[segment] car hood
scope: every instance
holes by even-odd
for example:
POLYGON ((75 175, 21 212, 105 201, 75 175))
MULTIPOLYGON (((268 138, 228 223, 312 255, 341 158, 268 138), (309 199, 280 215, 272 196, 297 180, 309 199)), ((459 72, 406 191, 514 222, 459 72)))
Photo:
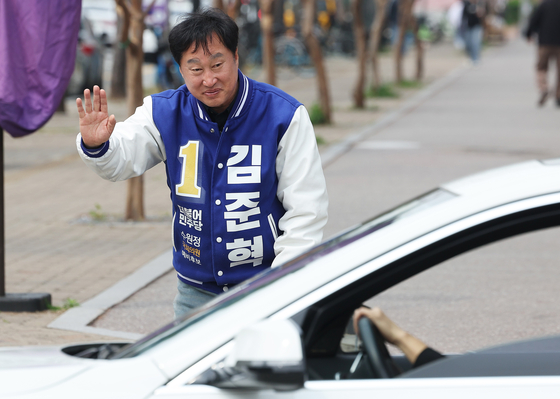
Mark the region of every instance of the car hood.
POLYGON ((94 362, 90 359, 75 358, 62 352, 61 347, 23 347, 21 348, 0 348, 0 357, 0 398, 8 395, 28 393, 51 386, 55 385, 84 371, 92 366, 94 362))

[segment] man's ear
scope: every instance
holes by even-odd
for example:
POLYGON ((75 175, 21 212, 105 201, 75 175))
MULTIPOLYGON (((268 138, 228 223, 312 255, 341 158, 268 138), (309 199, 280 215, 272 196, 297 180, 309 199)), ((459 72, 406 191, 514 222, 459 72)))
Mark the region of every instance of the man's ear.
POLYGON ((239 67, 239 62, 238 49, 236 48, 234 56, 235 61, 238 67, 239 67))

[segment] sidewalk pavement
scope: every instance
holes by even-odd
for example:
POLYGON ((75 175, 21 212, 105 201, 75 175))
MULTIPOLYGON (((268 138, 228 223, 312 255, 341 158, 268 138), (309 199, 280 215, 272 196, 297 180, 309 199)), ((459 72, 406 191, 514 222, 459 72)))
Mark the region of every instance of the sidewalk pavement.
MULTIPOLYGON (((0 312, 0 346, 52 344, 114 339, 110 337, 134 338, 146 332, 139 328, 127 334, 94 325, 95 319, 108 309, 170 270, 170 202, 163 164, 145 173, 145 207, 148 218, 144 223, 122 222, 126 192, 126 182, 113 183, 105 181, 86 168, 76 153, 75 141, 78 125, 73 98, 68 100, 66 114, 54 116, 39 132, 19 140, 5 136, 6 289, 7 293, 46 292, 52 295, 53 305, 63 308, 79 302, 79 307, 33 313, 0 312)), ((354 59, 338 57, 328 58, 327 63, 334 112, 332 125, 316 127, 316 133, 323 143, 320 148, 324 163, 328 162, 377 126, 390 123, 404 113, 409 112, 425 98, 440 90, 458 73, 468 68, 465 57, 446 43, 427 50, 426 57, 426 76, 422 88, 399 89, 401 96, 397 99, 369 99, 365 110, 352 108, 351 92, 355 81, 356 67, 354 59)), ((281 78, 278 86, 300 100, 309 108, 318 96, 314 77, 281 78)), ((389 82, 393 77, 392 57, 385 55, 381 63, 382 76, 389 82)), ((111 101, 108 108, 120 121, 126 117, 124 102, 111 101)), ((413 54, 408 54, 405 61, 405 76, 413 76, 413 54)), ((166 305, 168 321, 172 319, 172 305, 169 300, 166 305)), ((168 289, 175 295, 175 282, 168 289)))

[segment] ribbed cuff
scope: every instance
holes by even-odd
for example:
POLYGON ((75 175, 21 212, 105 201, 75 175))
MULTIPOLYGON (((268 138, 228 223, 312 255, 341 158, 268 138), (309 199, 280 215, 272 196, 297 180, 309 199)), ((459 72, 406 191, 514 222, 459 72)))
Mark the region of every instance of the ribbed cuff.
POLYGON ((100 146, 96 148, 91 149, 86 147, 82 138, 81 143, 81 147, 84 153, 89 157, 93 158, 97 158, 101 157, 108 151, 109 147, 109 141, 107 141, 100 146))

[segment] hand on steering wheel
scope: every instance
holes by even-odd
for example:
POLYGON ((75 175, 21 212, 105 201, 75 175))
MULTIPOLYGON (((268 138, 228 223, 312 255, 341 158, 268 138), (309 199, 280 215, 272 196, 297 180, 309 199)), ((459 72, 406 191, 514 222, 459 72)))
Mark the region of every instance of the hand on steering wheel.
POLYGON ((384 340, 376 326, 366 317, 361 317, 358 321, 359 333, 362 343, 362 349, 367 355, 368 361, 375 375, 374 378, 391 378, 401 373, 389 353, 384 343, 384 340))

